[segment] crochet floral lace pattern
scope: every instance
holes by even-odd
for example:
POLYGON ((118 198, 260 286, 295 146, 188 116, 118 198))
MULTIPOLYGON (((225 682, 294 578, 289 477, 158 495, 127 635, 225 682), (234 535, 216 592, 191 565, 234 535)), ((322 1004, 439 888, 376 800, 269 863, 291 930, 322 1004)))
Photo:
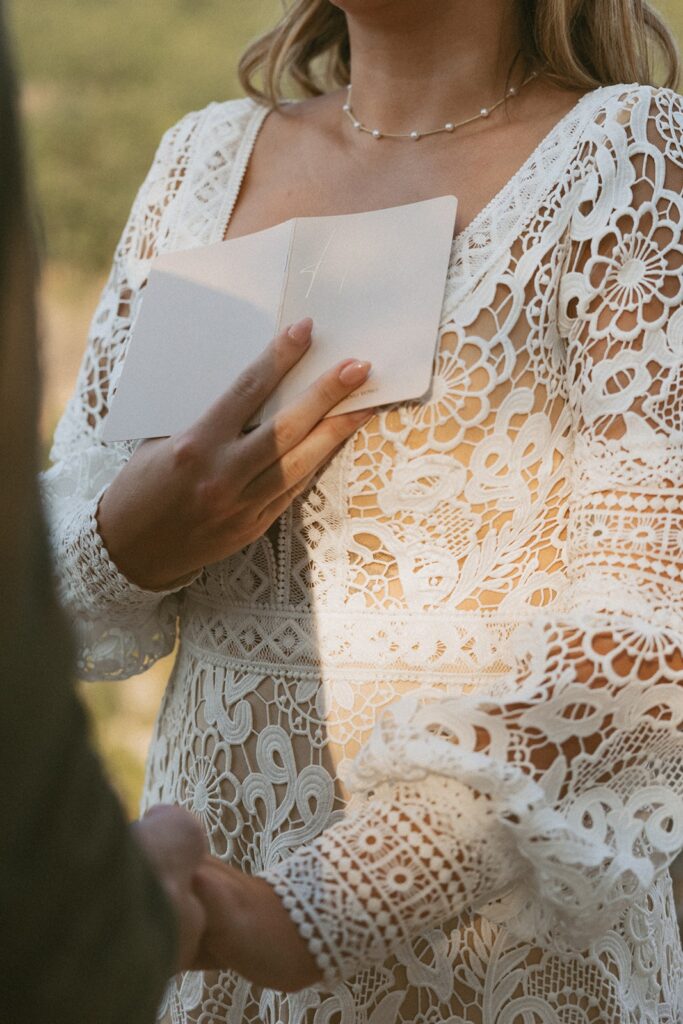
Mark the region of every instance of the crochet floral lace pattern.
POLYGON ((96 501, 131 451, 129 446, 105 446, 97 438, 153 254, 212 242, 221 238, 264 112, 248 100, 216 105, 186 117, 165 136, 124 233, 92 330, 76 392, 56 435, 52 466, 43 479, 64 599, 80 624, 83 675, 116 679, 141 671, 181 640, 150 750, 143 807, 160 800, 181 802, 202 821, 215 854, 267 879, 279 893, 323 972, 324 981, 293 995, 253 986, 230 970, 182 975, 170 984, 159 1018, 170 1024, 245 1022, 338 1024, 676 1024, 683 1015, 683 963, 667 867, 683 845, 683 539, 681 501, 683 478, 683 100, 669 90, 615 85, 587 94, 560 122, 474 223, 454 240, 432 389, 422 401, 383 408, 349 441, 265 538, 203 572, 178 594, 151 594, 133 586, 116 570, 97 534, 96 501))

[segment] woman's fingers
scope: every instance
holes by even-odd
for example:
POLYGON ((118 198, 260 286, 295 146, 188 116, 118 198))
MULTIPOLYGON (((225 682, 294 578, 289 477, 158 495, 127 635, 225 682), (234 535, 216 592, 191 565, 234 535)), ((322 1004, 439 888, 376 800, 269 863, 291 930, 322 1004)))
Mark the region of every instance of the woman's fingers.
POLYGON ((244 453, 251 469, 252 477, 270 466, 297 446, 329 412, 367 380, 371 367, 369 362, 347 359, 321 376, 286 408, 251 433, 247 440, 244 453))
POLYGON ((214 444, 238 435, 290 369, 295 365, 310 346, 312 323, 311 318, 306 318, 280 332, 228 389, 218 398, 194 426, 193 433, 214 444))
MULTIPOLYGON (((319 470, 341 450, 345 442, 342 442, 322 459, 308 475, 287 490, 283 492, 261 511, 259 518, 264 530, 268 529, 277 518, 287 509, 294 499, 309 487, 319 470)), ((373 414, 369 410, 368 417, 373 414)))
POLYGON ((288 489, 281 493, 268 505, 260 512, 259 520, 265 524, 264 529, 268 529, 273 522, 285 511, 296 497, 309 487, 319 470, 341 450, 345 442, 341 442, 319 462, 309 474, 288 489))
MULTIPOLYGON (((243 499, 258 506, 269 506, 279 498, 291 493, 292 497, 298 493, 296 489, 320 468, 324 465, 345 440, 371 418, 375 410, 368 409, 331 417, 322 421, 298 444, 254 479, 243 491, 243 499)), ((291 496, 284 507, 291 501, 291 496)))

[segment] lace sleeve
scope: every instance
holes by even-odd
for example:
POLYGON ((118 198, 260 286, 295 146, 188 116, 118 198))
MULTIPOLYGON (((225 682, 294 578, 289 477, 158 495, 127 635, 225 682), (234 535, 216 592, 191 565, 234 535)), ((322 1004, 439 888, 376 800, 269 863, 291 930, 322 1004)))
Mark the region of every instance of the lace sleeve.
POLYGON ((670 91, 642 89, 616 151, 601 154, 602 181, 588 180, 576 212, 561 291, 561 328, 566 341, 568 393, 574 432, 574 481, 567 540, 570 596, 562 610, 540 616, 519 642, 508 698, 447 697, 421 689, 386 708, 344 779, 353 796, 346 817, 263 875, 282 897, 330 986, 370 962, 381 962, 402 943, 468 909, 502 921, 519 937, 553 949, 583 949, 610 928, 634 899, 642 896, 683 846, 683 542, 681 495, 683 480, 683 252, 681 233, 683 221, 683 101, 670 91))
POLYGON ((176 628, 176 600, 171 592, 151 592, 139 588, 120 573, 108 555, 97 529, 96 512, 101 495, 131 453, 131 444, 104 445, 98 435, 107 412, 109 396, 120 371, 130 331, 145 282, 148 265, 169 230, 169 214, 183 180, 200 115, 192 112, 166 132, 159 146, 149 172, 138 193, 116 252, 111 272, 92 321, 88 342, 74 393, 57 428, 51 455, 52 466, 41 477, 42 493, 50 531, 60 597, 74 621, 79 639, 79 677, 86 679, 125 678, 143 671, 173 648, 176 628))

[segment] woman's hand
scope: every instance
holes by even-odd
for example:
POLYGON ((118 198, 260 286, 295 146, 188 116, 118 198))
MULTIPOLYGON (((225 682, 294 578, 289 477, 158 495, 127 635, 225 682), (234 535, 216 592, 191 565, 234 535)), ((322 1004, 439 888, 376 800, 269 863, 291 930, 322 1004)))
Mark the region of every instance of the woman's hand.
POLYGON ((180 435, 143 442, 104 493, 98 508, 98 527, 109 554, 122 573, 143 589, 164 590, 178 585, 203 566, 220 560, 261 536, 345 440, 371 415, 369 410, 322 419, 367 378, 370 364, 347 360, 319 378, 298 400, 248 434, 242 434, 245 425, 310 345, 312 321, 307 318, 278 335, 229 390, 198 421, 180 435))
POLYGON ((247 875, 215 858, 206 856, 194 876, 194 889, 205 910, 205 929, 200 945, 194 970, 233 969, 254 984, 289 992, 294 992, 320 981, 323 975, 277 894, 268 882, 261 878, 247 875))

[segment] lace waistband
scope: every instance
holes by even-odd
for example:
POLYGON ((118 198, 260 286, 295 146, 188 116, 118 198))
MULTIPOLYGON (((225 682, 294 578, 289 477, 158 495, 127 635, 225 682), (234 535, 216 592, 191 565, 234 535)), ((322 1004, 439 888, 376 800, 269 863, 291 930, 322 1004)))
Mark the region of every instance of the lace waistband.
POLYGON ((291 674, 298 678, 331 675, 402 677, 417 674, 436 680, 456 676, 501 676, 511 671, 511 638, 525 620, 518 617, 456 612, 370 611, 306 611, 230 608, 219 611, 195 600, 186 602, 181 619, 181 643, 194 649, 207 662, 237 670, 276 675, 291 674))

